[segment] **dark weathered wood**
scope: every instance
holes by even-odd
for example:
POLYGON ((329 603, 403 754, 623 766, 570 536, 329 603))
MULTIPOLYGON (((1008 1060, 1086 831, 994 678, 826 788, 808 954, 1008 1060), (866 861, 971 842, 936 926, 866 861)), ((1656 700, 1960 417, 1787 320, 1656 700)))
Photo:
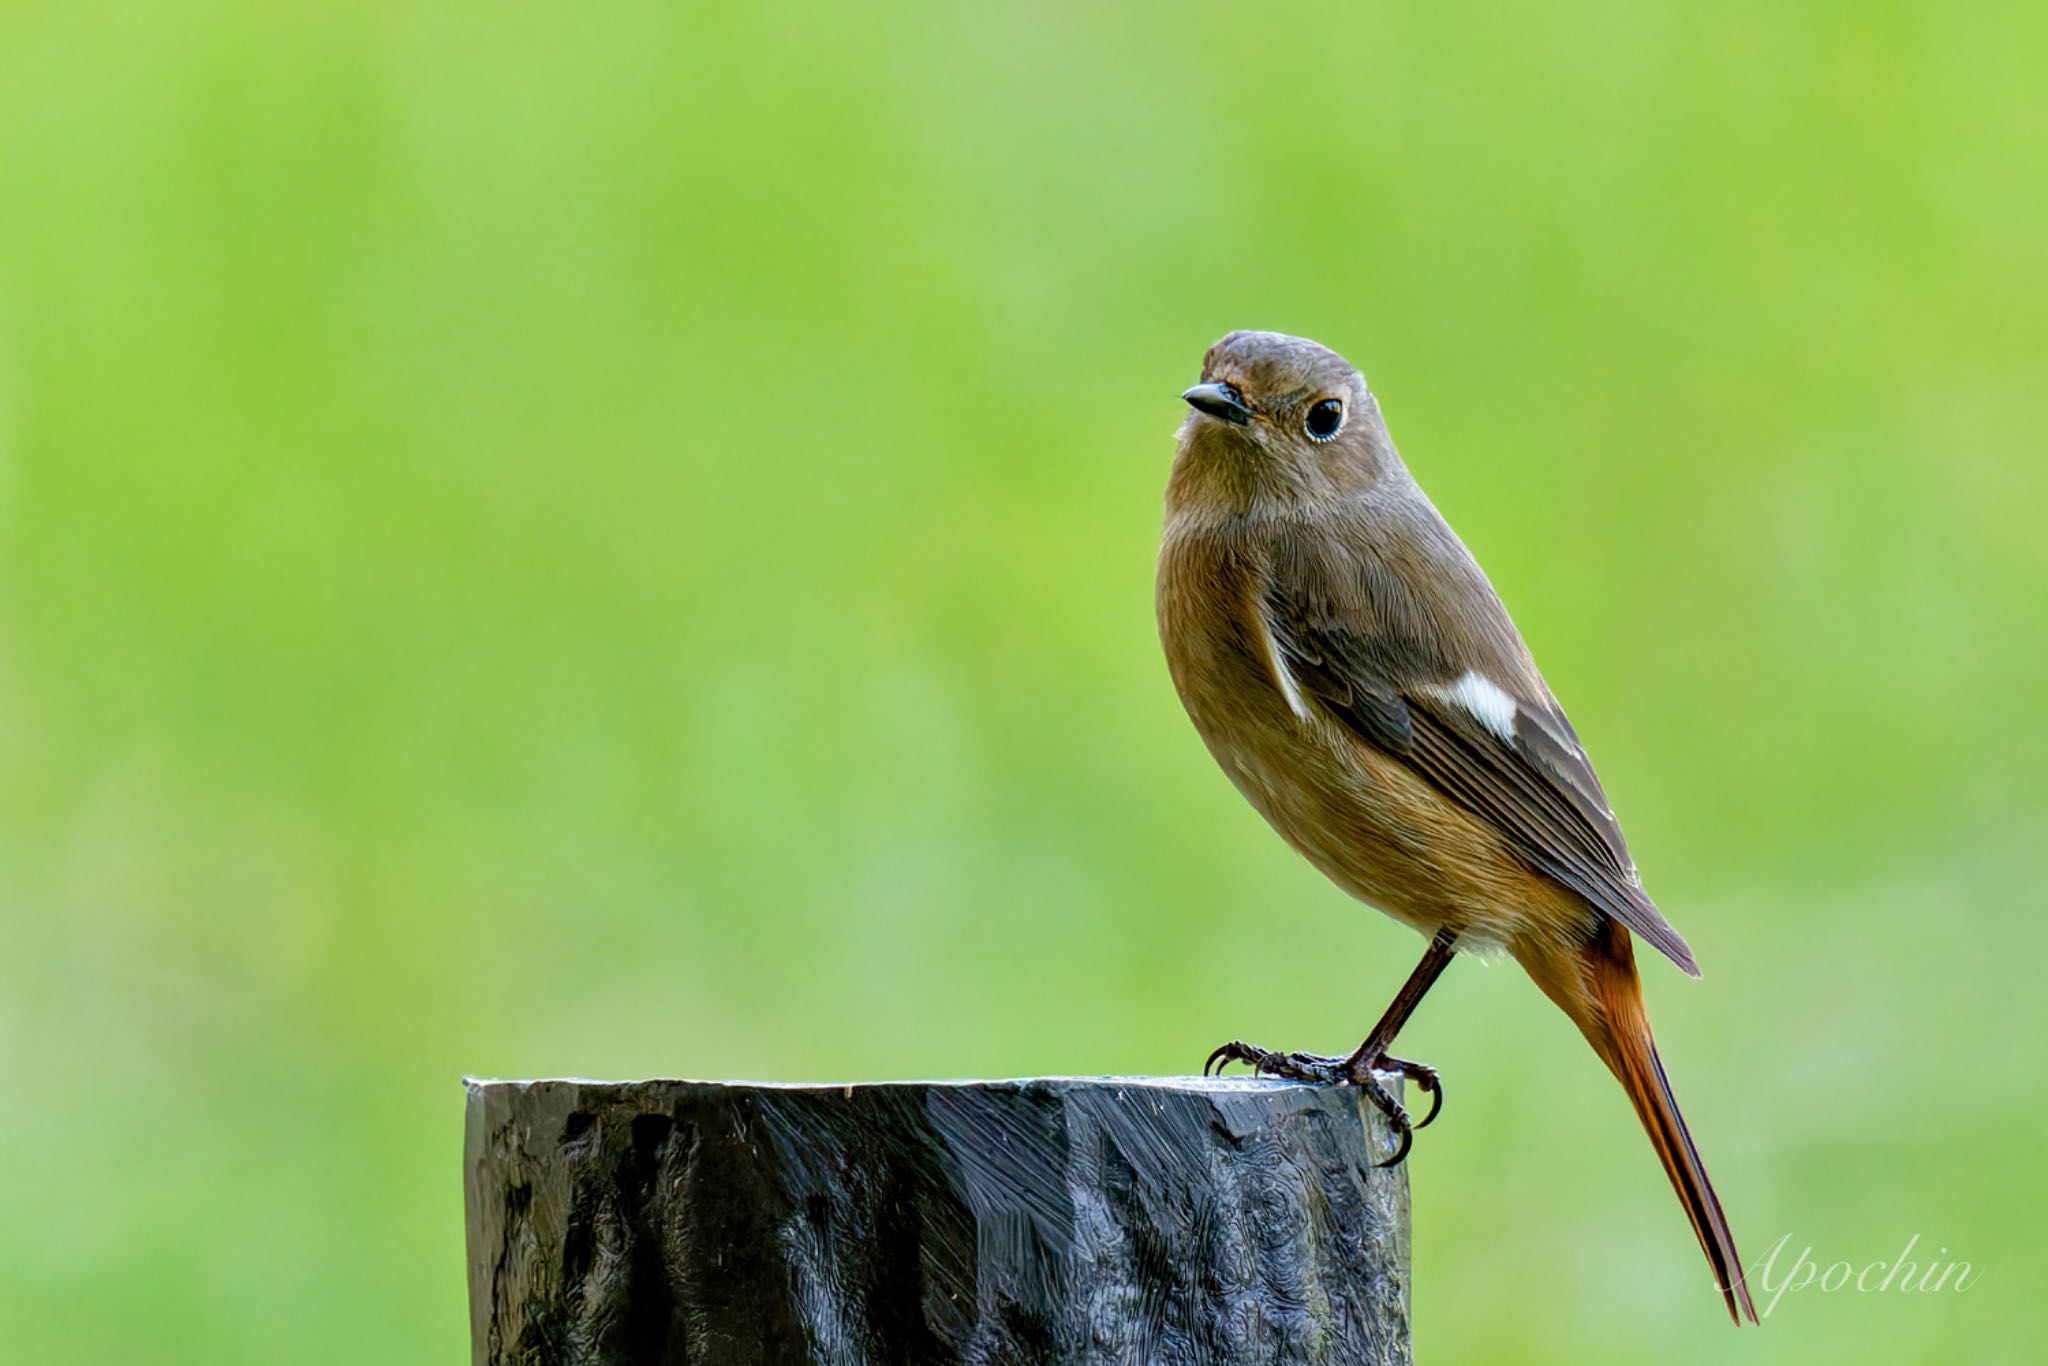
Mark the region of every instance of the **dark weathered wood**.
POLYGON ((1392 1146, 1382 1119, 1351 1090, 1246 1079, 1051 1078, 1038 1080, 817 1087, 684 1082, 470 1082, 465 1157, 473 1359, 480 1366, 551 1363, 1242 1362, 1407 1362, 1409 1245, 1406 1170, 1372 1167, 1392 1146))

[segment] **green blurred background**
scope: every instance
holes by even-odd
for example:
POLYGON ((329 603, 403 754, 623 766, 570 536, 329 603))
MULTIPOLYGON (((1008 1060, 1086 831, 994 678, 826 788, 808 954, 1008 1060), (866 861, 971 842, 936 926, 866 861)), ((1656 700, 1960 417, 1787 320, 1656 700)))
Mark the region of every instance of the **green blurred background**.
POLYGON ((1563 1019, 1513 970, 1461 964, 1417 1016, 1403 1050, 1446 1069, 1452 1103, 1414 1155, 1416 1343, 1423 1361, 2030 1360, 2041 1324, 2048 753, 2048 382, 2046 8, 1587 4, 1473 11, 1418 4, 834 7, 0 4, 0 1331, 9 1361, 454 1362, 466 1352, 459 1166, 462 1074, 812 1078, 1185 1071, 1228 1035, 1335 1050, 1355 1042, 1417 956, 1419 940, 1325 885, 1228 788, 1179 711, 1155 641, 1150 587, 1170 440, 1205 345, 1241 325, 1313 334, 1366 368, 1411 465, 1490 570, 1599 762, 1652 888, 1707 968, 1703 983, 1646 963, 1660 1040, 1749 1258, 1881 1261, 1913 1235, 1982 1273, 1965 1294, 1787 1295, 1759 1334, 1729 1331, 1687 1227, 1621 1095, 1563 1019))

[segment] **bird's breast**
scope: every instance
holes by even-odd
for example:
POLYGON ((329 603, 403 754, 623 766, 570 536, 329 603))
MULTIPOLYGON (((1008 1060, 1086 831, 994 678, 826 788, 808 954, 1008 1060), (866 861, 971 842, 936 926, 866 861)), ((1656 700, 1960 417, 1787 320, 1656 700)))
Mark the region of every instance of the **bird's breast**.
POLYGON ((1254 550, 1170 536, 1162 554, 1157 600, 1160 634, 1176 690, 1206 747, 1239 791, 1286 841, 1344 890, 1427 934, 1447 924, 1482 938, 1506 937, 1492 924, 1491 907, 1516 898, 1527 875, 1506 853, 1497 836, 1454 806, 1405 766, 1354 737, 1312 697, 1304 697, 1284 667, 1260 606, 1262 567, 1254 550))

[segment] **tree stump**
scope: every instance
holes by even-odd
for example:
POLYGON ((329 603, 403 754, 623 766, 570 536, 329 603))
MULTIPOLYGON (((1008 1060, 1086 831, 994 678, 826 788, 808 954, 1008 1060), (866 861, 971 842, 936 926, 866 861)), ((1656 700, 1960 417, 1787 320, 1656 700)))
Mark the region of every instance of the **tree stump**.
POLYGON ((609 1363, 1409 1362, 1409 1240, 1406 1168, 1374 1168, 1393 1146, 1382 1117, 1353 1090, 1246 1078, 1050 1078, 1013 1081, 802 1086, 693 1082, 469 1081, 464 1168, 473 1356, 478 1366, 609 1363))

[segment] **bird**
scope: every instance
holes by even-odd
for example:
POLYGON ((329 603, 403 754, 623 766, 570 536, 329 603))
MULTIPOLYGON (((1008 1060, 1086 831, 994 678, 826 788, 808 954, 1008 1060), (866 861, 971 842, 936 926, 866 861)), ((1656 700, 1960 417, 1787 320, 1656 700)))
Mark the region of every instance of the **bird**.
POLYGON ((1387 1116, 1398 1146, 1381 1165, 1397 1164, 1443 1104, 1443 1081, 1433 1068, 1388 1053, 1402 1025, 1458 953, 1511 958, 1568 1017, 1625 1090, 1693 1227, 1733 1321, 1758 1321, 1732 1232, 1656 1051, 1635 965, 1636 938, 1697 978, 1695 954, 1647 894, 1606 795, 1578 738, 1487 576, 1402 463, 1365 377, 1339 353, 1304 337, 1236 330, 1208 349, 1179 431, 1168 483, 1156 592, 1157 621, 1173 684, 1198 735, 1234 785, 1287 843, 1345 892, 1418 931, 1428 942, 1423 958, 1362 1044, 1345 1057, 1275 1051, 1235 1039, 1212 1052, 1206 1070, 1247 1063, 1260 1074, 1357 1087, 1387 1116), (1432 1100, 1416 1125, 1378 1077, 1405 1077, 1432 1100))

